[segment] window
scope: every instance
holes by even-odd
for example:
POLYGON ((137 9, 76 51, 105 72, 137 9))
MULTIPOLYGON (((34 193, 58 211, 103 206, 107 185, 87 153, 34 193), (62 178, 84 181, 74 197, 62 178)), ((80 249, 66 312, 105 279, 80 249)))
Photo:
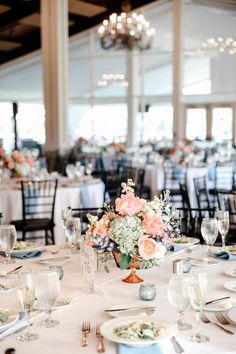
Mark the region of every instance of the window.
POLYGON ((0 102, 0 139, 3 143, 4 149, 7 151, 5 152, 9 152, 13 149, 14 145, 14 141, 13 124, 12 120, 13 112, 12 103, 10 103, 0 102))
POLYGON ((197 139, 204 140, 206 137, 206 109, 204 108, 189 108, 188 110, 187 108, 186 123, 186 135, 187 139, 193 140, 197 139))
POLYGON ((216 108, 213 108, 212 115, 213 122, 212 123, 212 135, 216 142, 222 142, 226 140, 231 140, 232 138, 232 116, 233 112, 231 107, 220 107, 216 108))

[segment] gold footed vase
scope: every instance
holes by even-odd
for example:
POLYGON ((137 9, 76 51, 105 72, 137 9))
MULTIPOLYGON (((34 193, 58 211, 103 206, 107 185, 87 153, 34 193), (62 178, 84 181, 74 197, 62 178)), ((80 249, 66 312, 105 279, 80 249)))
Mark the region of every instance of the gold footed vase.
MULTIPOLYGON (((122 279, 123 282, 130 283, 139 283, 143 282, 143 279, 139 277, 136 273, 136 270, 140 268, 139 266, 139 262, 137 261, 136 257, 133 257, 131 262, 128 268, 126 269, 130 269, 130 274, 126 277, 122 279)), ((121 253, 114 250, 113 255, 117 266, 120 267, 119 264, 121 257, 121 253)))

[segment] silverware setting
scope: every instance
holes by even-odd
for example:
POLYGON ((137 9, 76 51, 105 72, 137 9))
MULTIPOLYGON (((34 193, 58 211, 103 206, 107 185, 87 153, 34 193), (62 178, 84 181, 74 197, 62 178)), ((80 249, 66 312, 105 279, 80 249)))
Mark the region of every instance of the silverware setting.
POLYGON ((227 316, 227 315, 220 313, 215 313, 215 315, 217 319, 221 324, 225 325, 229 325, 229 324, 233 325, 236 323, 231 322, 227 316))
POLYGON ((148 307, 137 307, 121 308, 109 309, 105 309, 104 312, 113 312, 126 311, 137 310, 141 310, 139 311, 144 310, 145 312, 148 311, 152 311, 157 309, 157 307, 152 307, 146 306, 148 307))
POLYGON ((231 335, 232 335, 235 333, 227 329, 221 325, 214 321, 210 320, 209 319, 204 312, 203 314, 202 312, 201 317, 202 322, 206 323, 207 324, 212 324, 216 326, 225 332, 231 335))
POLYGON ((105 349, 103 341, 103 337, 100 332, 100 327, 97 323, 96 325, 96 329, 95 332, 97 339, 98 337, 97 353, 104 353, 105 351, 105 349))
POLYGON ((179 354, 184 354, 185 352, 184 350, 175 337, 172 337, 171 340, 172 343, 174 348, 175 352, 179 354))
POLYGON ((205 306, 206 305, 207 305, 223 300, 231 298, 229 297, 231 296, 227 296, 219 298, 206 302, 205 306))
POLYGON ((90 322, 88 322, 84 321, 82 325, 82 330, 83 336, 81 342, 81 346, 84 347, 88 346, 88 338, 87 336, 90 332, 90 322))

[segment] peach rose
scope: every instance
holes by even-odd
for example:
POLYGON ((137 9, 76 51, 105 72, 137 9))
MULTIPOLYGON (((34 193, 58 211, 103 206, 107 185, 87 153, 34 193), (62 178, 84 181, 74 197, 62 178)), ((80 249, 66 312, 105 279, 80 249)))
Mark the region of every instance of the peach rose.
POLYGON ((143 236, 143 237, 139 239, 138 243, 139 251, 140 256, 145 260, 149 260, 155 258, 159 259, 160 258, 164 257, 165 253, 166 253, 166 249, 164 245, 160 243, 158 243, 154 240, 153 239, 148 237, 149 236, 143 236))
POLYGON ((119 198, 117 198, 115 202, 116 206, 116 210, 119 214, 124 216, 127 215, 132 216, 136 214, 145 206, 146 202, 144 199, 140 199, 139 197, 135 197, 132 193, 126 193, 128 194, 124 194, 119 198))
POLYGON ((154 214, 146 214, 143 219, 142 222, 142 226, 146 234, 152 235, 153 236, 157 235, 159 236, 163 235, 164 230, 166 227, 166 226, 161 217, 161 216, 154 214))

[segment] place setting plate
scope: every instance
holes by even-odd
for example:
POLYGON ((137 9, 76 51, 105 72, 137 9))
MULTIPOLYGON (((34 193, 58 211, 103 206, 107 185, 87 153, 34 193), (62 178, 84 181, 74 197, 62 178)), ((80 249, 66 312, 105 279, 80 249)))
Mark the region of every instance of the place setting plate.
POLYGON ((213 259, 207 257, 197 258, 192 258, 190 257, 188 258, 190 262, 193 266, 205 267, 218 265, 219 263, 219 261, 215 259, 211 258, 213 259))
POLYGON ((236 281, 229 281, 231 282, 227 282, 224 284, 224 288, 231 291, 236 292, 236 281))
POLYGON ((204 306, 203 310, 205 311, 212 312, 219 312, 228 311, 236 307, 236 299, 234 298, 229 298, 227 299, 223 299, 204 306))
POLYGON ((233 308, 232 309, 228 311, 227 316, 232 322, 236 324, 236 309, 235 307, 233 308))
POLYGON ((8 309, 0 308, 0 316, 7 316, 6 320, 2 322, 1 320, 0 323, 0 331, 4 330, 8 327, 15 323, 19 318, 19 313, 16 311, 12 309, 8 309))
POLYGON ((43 245, 36 243, 20 241, 19 243, 18 241, 13 249, 12 254, 13 258, 14 256, 15 255, 20 255, 32 252, 39 251, 43 249, 43 245))
POLYGON ((236 278, 236 268, 231 268, 226 270, 225 269, 225 274, 229 275, 231 277, 236 278))
POLYGON ((177 328, 175 324, 155 317, 150 319, 145 316, 126 316, 128 317, 116 318, 112 319, 103 323, 100 328, 100 331, 103 337, 113 342, 123 344, 130 346, 146 346, 161 342, 163 340, 169 339, 173 337, 177 333, 177 328), (160 331, 159 335, 153 339, 142 339, 137 338, 133 339, 123 338, 115 334, 114 330, 122 326, 125 326, 137 322, 141 322, 145 323, 149 322, 153 322, 157 327, 160 331))
POLYGON ((197 238, 184 236, 180 236, 182 237, 179 237, 173 240, 173 245, 179 246, 183 248, 187 247, 188 248, 194 245, 199 243, 201 241, 197 238))

